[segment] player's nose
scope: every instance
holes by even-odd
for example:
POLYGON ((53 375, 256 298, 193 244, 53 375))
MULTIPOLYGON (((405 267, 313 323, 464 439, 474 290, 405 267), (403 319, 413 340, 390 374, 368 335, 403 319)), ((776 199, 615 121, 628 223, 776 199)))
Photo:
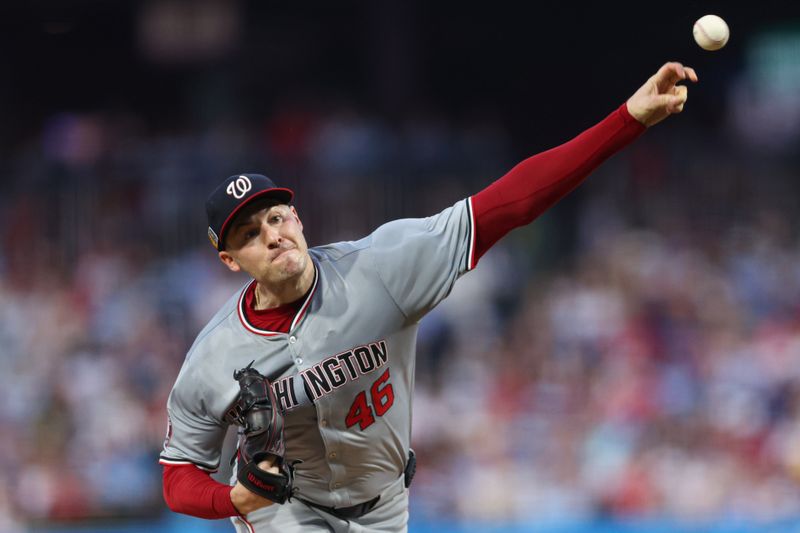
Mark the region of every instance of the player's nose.
POLYGON ((261 234, 265 241, 265 242, 270 249, 275 248, 280 246, 282 238, 278 229, 273 226, 271 226, 265 218, 262 224, 262 229, 261 234))

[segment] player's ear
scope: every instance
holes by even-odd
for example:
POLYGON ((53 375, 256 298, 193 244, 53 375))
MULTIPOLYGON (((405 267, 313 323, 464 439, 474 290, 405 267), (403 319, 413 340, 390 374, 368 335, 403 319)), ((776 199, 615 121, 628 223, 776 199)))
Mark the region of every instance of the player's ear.
POLYGON ((233 272, 240 272, 241 268, 240 266, 233 257, 233 256, 226 251, 219 251, 218 254, 220 261, 224 264, 233 272))
POLYGON ((290 206, 290 210, 293 215, 297 221, 301 231, 303 230, 303 226, 298 214, 294 206, 290 206))

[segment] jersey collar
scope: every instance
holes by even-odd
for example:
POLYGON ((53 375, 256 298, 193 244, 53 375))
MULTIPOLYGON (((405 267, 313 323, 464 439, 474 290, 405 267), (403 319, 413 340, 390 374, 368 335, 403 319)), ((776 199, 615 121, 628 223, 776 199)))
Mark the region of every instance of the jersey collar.
MULTIPOLYGON (((252 333, 264 336, 268 336, 285 335, 286 333, 261 329, 252 324, 247 318, 245 310, 245 296, 249 288, 257 282, 254 280, 245 286, 242 291, 238 300, 237 311, 240 321, 245 329, 252 333)), ((306 298, 294 317, 289 328, 290 334, 295 329, 305 315, 316 291, 318 285, 319 275, 319 269, 314 262, 314 278, 312 286, 306 298)))

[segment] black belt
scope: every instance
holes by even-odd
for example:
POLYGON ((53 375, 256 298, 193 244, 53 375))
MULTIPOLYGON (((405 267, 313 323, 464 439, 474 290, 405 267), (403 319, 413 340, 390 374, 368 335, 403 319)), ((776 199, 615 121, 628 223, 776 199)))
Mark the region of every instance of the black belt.
MULTIPOLYGON (((345 520, 357 519, 371 511, 377 504, 380 499, 380 494, 374 498, 370 500, 350 507, 336 508, 325 506, 300 498, 295 498, 312 507, 322 510, 339 518, 345 520)), ((407 489, 409 487, 416 471, 416 458, 413 450, 410 450, 408 460, 404 472, 404 484, 407 489)))
POLYGON ((359 518, 372 510, 378 502, 381 496, 376 496, 376 497, 366 502, 349 507, 337 508, 329 507, 317 504, 313 502, 299 498, 298 499, 308 505, 324 511, 344 520, 350 520, 359 518))

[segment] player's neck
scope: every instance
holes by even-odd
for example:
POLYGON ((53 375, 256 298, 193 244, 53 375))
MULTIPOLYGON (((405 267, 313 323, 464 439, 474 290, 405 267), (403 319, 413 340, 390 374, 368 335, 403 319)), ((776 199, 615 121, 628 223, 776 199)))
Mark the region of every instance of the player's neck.
POLYGON ((261 310, 270 309, 294 302, 306 295, 310 289, 313 283, 315 275, 315 267, 313 261, 309 260, 307 266, 301 275, 296 278, 285 281, 277 285, 269 285, 259 281, 256 285, 254 293, 255 299, 255 310, 261 310))

